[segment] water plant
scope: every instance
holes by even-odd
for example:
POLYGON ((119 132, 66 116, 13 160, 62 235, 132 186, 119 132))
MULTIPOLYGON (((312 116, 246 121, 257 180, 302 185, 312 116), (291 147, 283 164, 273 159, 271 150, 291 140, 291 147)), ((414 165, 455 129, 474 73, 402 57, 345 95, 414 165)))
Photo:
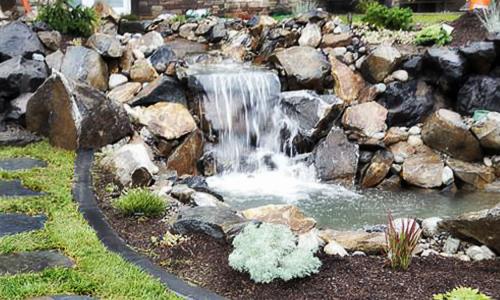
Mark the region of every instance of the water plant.
POLYGON ((392 30, 410 30, 412 26, 413 20, 413 13, 411 9, 407 8, 399 8, 397 7, 389 8, 377 2, 372 2, 367 5, 365 14, 362 18, 362 21, 368 24, 377 28, 384 28, 392 30))
POLYGON ((252 280, 258 283, 268 283, 276 279, 280 279, 287 281, 292 279, 305 277, 318 272, 322 262, 313 253, 318 249, 311 249, 299 248, 297 245, 297 238, 288 227, 281 225, 264 223, 259 226, 254 224, 247 225, 241 233, 237 235, 233 241, 234 250, 229 256, 229 264, 232 268, 241 272, 248 272, 252 280))
POLYGON ((478 15, 482 23, 487 30, 491 33, 500 33, 500 3, 497 3, 496 0, 491 0, 490 4, 488 8, 481 11, 478 15))
POLYGON ((421 230, 415 220, 410 218, 403 219, 396 225, 390 211, 388 214, 388 223, 385 231, 386 245, 386 250, 389 261, 392 268, 406 270, 408 269, 412 259, 412 255, 417 245, 421 235, 421 230))
POLYGON ((167 207, 167 204, 165 200, 159 196, 154 194, 150 191, 144 188, 135 188, 127 191, 121 196, 113 202, 113 206, 117 209, 124 215, 128 216, 139 215, 143 215, 148 217, 152 217, 160 215, 164 212, 167 207))
POLYGON ((444 46, 452 41, 452 37, 449 31, 445 30, 442 25, 436 24, 427 27, 418 32, 415 38, 415 43, 419 45, 430 45, 435 44, 440 46, 444 46))
POLYGON ((452 291, 445 293, 437 294, 433 296, 433 300, 491 300, 492 298, 482 293, 477 289, 475 289, 467 287, 456 287, 458 288, 454 288, 452 291))

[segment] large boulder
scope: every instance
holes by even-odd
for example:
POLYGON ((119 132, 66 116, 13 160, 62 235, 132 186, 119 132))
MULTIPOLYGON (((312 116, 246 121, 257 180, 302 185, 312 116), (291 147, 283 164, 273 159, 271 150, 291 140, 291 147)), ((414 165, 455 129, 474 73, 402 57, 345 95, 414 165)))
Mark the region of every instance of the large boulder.
POLYGON ((475 122, 471 128, 472 131, 479 140, 482 147, 496 151, 500 151, 500 113, 494 112, 489 112, 485 117, 475 122))
POLYGON ((361 186, 364 188, 368 188, 377 186, 387 175, 389 173, 391 166, 394 161, 394 156, 390 151, 382 150, 378 150, 375 154, 364 172, 361 181, 361 186))
POLYGON ((283 128, 287 140, 292 143, 293 150, 300 153, 310 152, 319 139, 323 137, 328 133, 329 127, 332 121, 339 117, 342 112, 344 106, 343 101, 333 96, 319 96, 316 92, 309 90, 282 92, 280 95, 280 103, 283 110, 287 117, 293 121, 292 126, 296 124, 297 128, 283 128))
POLYGON ((7 60, 15 56, 22 56, 27 57, 34 53, 44 53, 44 48, 36 33, 31 30, 29 26, 19 21, 11 22, 6 25, 0 27, 0 62, 7 60))
POLYGON ((324 140, 319 143, 313 152, 314 165, 319 178, 324 181, 343 181, 347 183, 352 183, 356 174, 359 151, 358 145, 349 141, 343 130, 334 126, 324 140))
POLYGON ((100 55, 94 50, 80 46, 72 46, 67 48, 66 53, 63 59, 61 67, 61 72, 67 77, 74 80, 78 80, 86 83, 101 91, 106 91, 108 88, 108 80, 109 74, 107 65, 100 55))
POLYGON ((319 45, 320 42, 322 37, 321 32, 321 28, 315 23, 308 23, 302 30, 301 35, 298 41, 299 45, 302 46, 309 46, 315 48, 319 45))
POLYGON ((496 52, 494 42, 489 42, 481 41, 479 42, 473 42, 467 45, 460 48, 460 52, 466 59, 468 68, 479 74, 488 74, 495 62, 496 58, 496 52))
POLYGON ((482 189, 489 183, 493 182, 496 178, 494 170, 492 167, 488 167, 482 164, 478 163, 471 163, 462 161, 455 159, 449 158, 446 162, 449 167, 453 170, 454 175, 458 178, 463 182, 472 186, 478 189, 482 189))
POLYGON ((95 50, 101 55, 105 57, 114 58, 118 58, 122 56, 123 50, 120 42, 116 38, 115 36, 110 35, 102 33, 94 33, 87 41, 87 46, 95 50))
POLYGON ((361 71, 365 78, 372 83, 382 82, 384 78, 393 72, 401 61, 402 57, 400 53, 396 48, 386 45, 380 45, 372 52, 368 55, 361 65, 361 71))
POLYGON ((293 231, 299 234, 308 232, 315 227, 316 221, 312 218, 306 217, 295 205, 285 204, 279 205, 271 204, 268 205, 247 209, 241 212, 244 217, 251 220, 256 220, 262 222, 286 225, 293 231))
POLYGON ((408 82, 395 82, 388 84, 387 88, 385 92, 378 101, 381 104, 388 109, 387 124, 390 126, 412 126, 423 121, 433 110, 435 105, 438 101, 438 95, 431 86, 420 80, 412 80, 408 82))
POLYGON ((384 253, 386 244, 385 235, 383 232, 370 232, 372 233, 361 231, 339 231, 328 229, 326 230, 320 231, 320 238, 324 240, 327 243, 334 241, 344 247, 346 251, 352 252, 357 251, 361 251, 367 254, 380 254, 384 253))
POLYGON ((187 174, 192 175, 197 175, 197 163, 203 153, 203 135, 200 130, 196 130, 188 135, 182 142, 173 152, 168 158, 166 165, 168 170, 175 170, 178 175, 183 175, 187 174))
POLYGON ((442 185, 442 180, 444 167, 444 163, 439 156, 433 153, 423 153, 411 156, 405 159, 402 168, 402 176, 405 181, 415 186, 425 188, 435 188, 442 185))
POLYGON ((460 89, 457 98, 457 111, 463 114, 472 115, 475 110, 486 110, 500 112, 500 78, 497 78, 485 76, 471 76, 460 89))
POLYGON ((66 79, 62 74, 56 72, 49 77, 38 89, 28 103, 26 114, 26 125, 29 130, 48 137, 51 144, 63 148, 73 150, 80 148, 98 148, 114 142, 130 134, 132 130, 127 114, 121 105, 113 101, 106 99, 105 95, 84 84, 66 79))
POLYGON ((376 102, 372 101, 352 106, 347 108, 342 118, 342 123, 345 128, 355 131, 360 134, 367 137, 371 137, 376 133, 385 131, 387 127, 385 123, 387 116, 387 109, 376 102))
POLYGON ((349 67, 338 60, 332 55, 330 55, 329 59, 332 69, 332 74, 334 82, 334 90, 336 95, 343 100, 348 104, 358 100, 358 97, 363 89, 366 87, 366 83, 361 75, 351 70, 349 67))
POLYGON ((440 48, 431 48, 427 50, 423 58, 423 62, 422 69, 428 77, 429 81, 437 84, 444 92, 453 94, 457 91, 459 86, 462 82, 464 75, 465 75, 466 63, 465 59, 459 54, 458 50, 450 49, 446 47, 440 48))
POLYGON ((139 108, 139 122, 148 128, 149 131, 154 134, 167 140, 172 140, 177 139, 189 133, 193 132, 196 128, 196 124, 193 118, 185 106, 177 103, 161 102, 143 109, 139 108))
POLYGON ((471 239, 475 241, 486 245, 500 255, 500 203, 493 208, 464 214, 458 217, 445 220, 438 224, 441 228, 449 232, 453 235, 462 239, 470 240, 471 239))
POLYGON ((466 161, 476 161, 482 159, 482 151, 479 142, 462 119, 460 115, 452 111, 444 109, 440 109, 431 115, 426 121, 422 129, 422 139, 426 145, 438 150, 458 159, 466 161))
POLYGON ((160 102, 166 102, 179 103, 187 106, 187 101, 185 93, 183 88, 179 81, 174 78, 169 76, 162 75, 156 79, 148 84, 136 97, 131 104, 133 106, 145 106, 153 104, 160 102))
POLYGON ((297 46, 275 52, 269 59, 274 62, 278 69, 282 69, 285 74, 287 84, 290 89, 304 89, 322 90, 331 69, 331 67, 325 55, 311 47, 297 46))

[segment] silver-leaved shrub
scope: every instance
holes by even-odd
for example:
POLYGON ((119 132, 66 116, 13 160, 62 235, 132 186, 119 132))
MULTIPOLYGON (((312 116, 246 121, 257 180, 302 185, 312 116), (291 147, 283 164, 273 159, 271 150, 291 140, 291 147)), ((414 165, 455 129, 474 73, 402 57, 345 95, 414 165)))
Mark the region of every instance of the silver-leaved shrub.
POLYGON ((317 249, 311 249, 299 248, 297 245, 297 238, 287 226, 264 223, 259 226, 254 224, 247 225, 241 233, 234 238, 233 242, 234 250, 229 256, 229 264, 232 268, 241 272, 248 272, 252 280, 258 283, 268 283, 276 279, 280 279, 287 281, 292 279, 305 277, 318 272, 322 262, 314 255, 317 249))

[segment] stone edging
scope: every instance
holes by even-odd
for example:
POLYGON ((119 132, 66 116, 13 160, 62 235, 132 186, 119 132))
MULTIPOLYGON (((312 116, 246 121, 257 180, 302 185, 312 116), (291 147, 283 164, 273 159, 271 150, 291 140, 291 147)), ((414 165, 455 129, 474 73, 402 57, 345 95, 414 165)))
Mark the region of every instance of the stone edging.
POLYGON ((130 248, 127 245, 114 231, 105 219, 103 213, 99 208, 93 191, 91 175, 91 170, 94 154, 92 150, 78 150, 75 164, 73 196, 79 205, 79 210, 97 234, 102 243, 111 251, 117 253, 126 260, 134 264, 154 277, 159 279, 166 287, 174 292, 178 295, 188 299, 197 299, 216 300, 224 298, 206 289, 189 284, 181 279, 157 266, 146 257, 130 248))

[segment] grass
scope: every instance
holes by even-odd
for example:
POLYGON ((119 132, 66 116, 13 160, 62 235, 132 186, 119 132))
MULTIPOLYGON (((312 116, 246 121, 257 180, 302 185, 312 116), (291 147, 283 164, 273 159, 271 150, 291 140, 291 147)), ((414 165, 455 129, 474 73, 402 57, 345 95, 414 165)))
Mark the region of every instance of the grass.
POLYGON ((154 216, 158 216, 165 212, 167 205, 166 201, 159 196, 153 193, 145 188, 134 188, 136 189, 131 189, 114 201, 113 205, 123 214, 126 216, 143 215, 149 217, 154 216))
POLYGON ((0 255, 24 251, 58 249, 74 260, 77 266, 70 269, 51 269, 38 273, 31 273, 12 276, 0 276, 0 299, 24 299, 28 297, 67 294, 91 295, 103 299, 177 299, 174 295, 170 292, 158 281, 124 260, 119 256, 106 250, 90 227, 79 213, 71 193, 75 153, 53 148, 46 141, 21 148, 3 146, 0 150, 0 158, 19 157, 31 157, 45 160, 48 164, 47 168, 10 172, 0 171, 0 178, 5 179, 21 179, 24 185, 32 189, 43 191, 47 194, 40 197, 0 199, 0 212, 19 212, 29 214, 44 214, 49 217, 43 230, 26 233, 0 238, 0 255))
MULTIPOLYGON (((451 22, 459 18, 463 14, 460 12, 445 12, 441 13, 413 13, 413 20, 414 24, 419 24, 423 26, 427 26, 435 24, 440 24, 446 22, 451 22)), ((353 23, 360 23, 363 16, 362 14, 353 14, 353 23)), ((343 22, 347 22, 347 15, 339 15, 343 22)))

